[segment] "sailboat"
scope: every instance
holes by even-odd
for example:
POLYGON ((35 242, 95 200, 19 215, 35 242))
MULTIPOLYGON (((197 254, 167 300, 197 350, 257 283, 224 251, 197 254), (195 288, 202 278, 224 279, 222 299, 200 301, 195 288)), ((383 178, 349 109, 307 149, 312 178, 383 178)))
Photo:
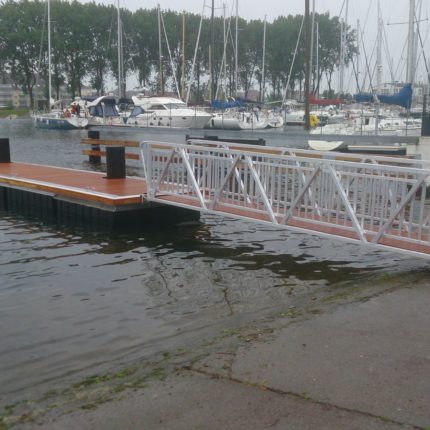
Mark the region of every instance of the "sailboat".
POLYGON ((65 114, 61 109, 53 111, 51 108, 51 87, 52 89, 51 80, 51 39, 50 22, 51 24, 50 15, 50 0, 47 0, 48 30, 48 87, 49 113, 37 113, 33 114, 33 120, 36 127, 47 129, 57 129, 64 130, 79 129, 87 127, 88 123, 88 120, 77 115, 71 115, 67 109, 65 114))
MULTIPOLYGON (((134 104, 132 112, 125 118, 127 126, 146 127, 195 128, 200 129, 205 127, 208 123, 212 116, 210 113, 188 107, 187 103, 182 101, 178 83, 174 76, 178 97, 166 96, 164 94, 162 59, 161 47, 162 37, 161 32, 163 28, 172 67, 173 68, 172 60, 170 54, 170 49, 163 18, 161 12, 159 4, 158 6, 158 28, 160 81, 159 86, 160 94, 156 96, 148 96, 143 93, 131 97, 134 104)), ((184 93, 185 63, 185 15, 183 19, 182 64, 182 77, 183 81, 182 85, 184 93)))

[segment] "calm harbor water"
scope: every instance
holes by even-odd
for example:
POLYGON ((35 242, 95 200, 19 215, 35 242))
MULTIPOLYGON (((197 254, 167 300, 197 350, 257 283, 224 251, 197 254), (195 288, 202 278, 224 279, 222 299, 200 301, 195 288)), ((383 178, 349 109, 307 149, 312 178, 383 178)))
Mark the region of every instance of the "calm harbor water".
MULTIPOLYGON (((13 399, 27 398, 30 391, 42 391, 59 384, 66 384, 124 363, 147 358, 157 353, 191 345, 226 327, 241 324, 279 308, 298 307, 304 298, 319 293, 326 287, 345 281, 352 281, 381 272, 395 273, 429 269, 426 261, 313 236, 289 232, 254 223, 212 216, 202 216, 200 223, 132 234, 112 236, 57 228, 0 212, 0 403, 6 405, 13 399)), ((0 121, 0 137, 10 137, 12 160, 86 169, 92 168, 81 153, 80 139, 86 136, 86 131, 60 132, 34 129, 30 120, 0 121)), ((170 130, 101 130, 102 137, 183 142, 186 132, 170 130)), ((304 135, 297 133, 291 136, 276 131, 252 136, 266 138, 269 144, 304 147, 304 135)), ((137 163, 133 169, 138 174, 140 169, 137 163)))

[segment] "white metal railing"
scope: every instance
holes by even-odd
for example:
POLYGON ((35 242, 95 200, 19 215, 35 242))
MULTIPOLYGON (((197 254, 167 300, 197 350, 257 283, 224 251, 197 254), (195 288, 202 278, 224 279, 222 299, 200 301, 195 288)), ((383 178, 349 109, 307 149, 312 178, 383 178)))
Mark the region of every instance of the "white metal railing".
POLYGON ((430 258, 430 203, 426 199, 428 183, 430 183, 430 161, 358 154, 326 153, 288 148, 264 147, 217 142, 193 141, 190 145, 155 142, 142 142, 141 149, 145 177, 147 184, 147 200, 270 223, 282 227, 337 237, 342 239, 378 247, 388 248, 430 258))

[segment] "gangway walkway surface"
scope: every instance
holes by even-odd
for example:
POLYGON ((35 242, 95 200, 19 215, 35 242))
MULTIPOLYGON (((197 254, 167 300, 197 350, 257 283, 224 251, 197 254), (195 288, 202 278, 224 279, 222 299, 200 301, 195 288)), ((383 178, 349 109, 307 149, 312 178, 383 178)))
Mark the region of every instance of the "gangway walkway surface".
POLYGON ((430 258, 430 202, 427 198, 427 192, 430 185, 430 161, 416 159, 314 151, 290 148, 266 147, 194 140, 184 144, 157 142, 141 142, 141 153, 147 188, 146 200, 228 216, 268 223, 281 228, 327 236, 378 248, 430 258))

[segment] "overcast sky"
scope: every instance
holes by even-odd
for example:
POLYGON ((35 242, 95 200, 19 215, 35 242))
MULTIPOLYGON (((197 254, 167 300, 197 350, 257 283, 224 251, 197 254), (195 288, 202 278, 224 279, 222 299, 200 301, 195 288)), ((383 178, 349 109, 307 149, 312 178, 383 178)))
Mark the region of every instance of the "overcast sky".
MULTIPOLYGON (((388 49, 383 49, 383 81, 391 81, 387 58, 391 58, 395 80, 403 80, 405 76, 406 41, 408 29, 407 22, 409 18, 409 0, 380 0, 384 29, 388 43, 388 49)), ((304 14, 305 0, 239 0, 239 15, 247 20, 256 19, 263 19, 266 14, 268 22, 281 15, 296 14, 304 14)), ((359 19, 364 36, 366 54, 370 57, 375 48, 375 44, 377 32, 377 0, 349 0, 348 19, 348 24, 355 28, 359 19)), ((186 11, 201 14, 205 2, 205 15, 209 17, 211 0, 149 0, 119 0, 120 7, 133 10, 141 8, 148 9, 155 8, 159 3, 162 10, 186 11)), ((428 18, 430 14, 430 0, 416 0, 418 14, 421 2, 421 19, 426 20, 420 24, 421 37, 424 43, 427 61, 429 61, 430 45, 429 23, 428 18)), ((320 13, 329 12, 331 16, 345 13, 345 0, 314 0, 310 0, 310 9, 315 1, 315 12, 320 13)), ((235 0, 215 0, 216 15, 222 16, 222 7, 225 2, 227 10, 235 11, 235 0)), ((416 78, 419 82, 426 79, 424 63, 422 54, 416 78)), ((354 80, 351 72, 345 78, 346 85, 352 86, 354 80)), ((100 3, 117 5, 118 0, 99 0, 100 3)), ((418 53, 422 52, 418 41, 418 53)), ((372 61, 375 63, 375 53, 372 61)), ((363 60, 362 68, 364 68, 364 55, 363 60)))

